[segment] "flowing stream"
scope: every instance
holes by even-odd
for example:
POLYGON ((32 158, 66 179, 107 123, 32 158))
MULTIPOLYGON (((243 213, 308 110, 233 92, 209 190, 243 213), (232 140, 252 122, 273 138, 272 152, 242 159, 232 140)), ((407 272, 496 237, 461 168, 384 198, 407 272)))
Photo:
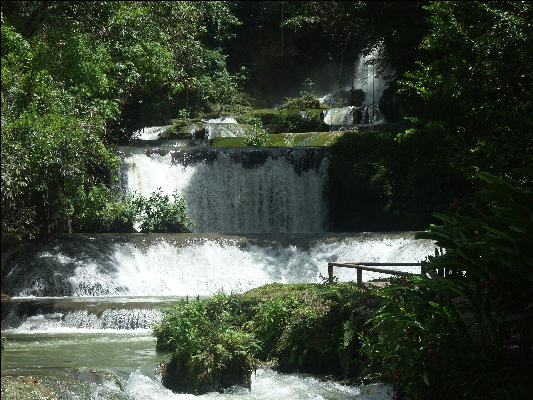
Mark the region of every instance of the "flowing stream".
MULTIPOLYGON (((415 240, 413 232, 381 233, 334 233, 328 231, 328 160, 326 150, 318 148, 250 149, 216 149, 208 147, 180 147, 160 144, 120 148, 122 193, 137 192, 146 195, 159 188, 166 193, 176 192, 186 198, 194 226, 190 234, 72 234, 37 243, 10 258, 7 267, 11 300, 2 302, 2 331, 9 341, 2 363, 2 375, 61 376, 89 376, 87 371, 109 371, 115 378, 90 378, 88 396, 69 391, 66 398, 191 399, 196 396, 173 393, 162 386, 156 370, 166 356, 155 353, 155 340, 151 335, 151 325, 161 320, 162 310, 178 300, 210 295, 219 291, 239 293, 268 283, 321 282, 327 274, 327 261, 418 262, 433 252, 433 242, 415 240)), ((251 391, 234 386, 222 394, 214 393, 200 397, 214 399, 390 399, 390 389, 382 385, 351 387, 303 374, 282 374, 266 369, 253 375, 251 391)), ((355 271, 338 269, 334 273, 342 280, 353 280, 355 271)), ((364 281, 380 277, 378 273, 363 273, 364 281)), ((159 129, 146 129, 143 134, 150 135, 159 129)), ((417 272, 413 267, 405 267, 406 271, 417 272)))

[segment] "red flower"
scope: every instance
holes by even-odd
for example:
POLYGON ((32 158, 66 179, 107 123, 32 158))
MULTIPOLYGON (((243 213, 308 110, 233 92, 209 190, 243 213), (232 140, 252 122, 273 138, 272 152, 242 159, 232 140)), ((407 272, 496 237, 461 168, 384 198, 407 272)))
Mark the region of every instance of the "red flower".
POLYGON ((393 374, 394 379, 398 379, 401 376, 399 371, 398 368, 396 368, 393 374))

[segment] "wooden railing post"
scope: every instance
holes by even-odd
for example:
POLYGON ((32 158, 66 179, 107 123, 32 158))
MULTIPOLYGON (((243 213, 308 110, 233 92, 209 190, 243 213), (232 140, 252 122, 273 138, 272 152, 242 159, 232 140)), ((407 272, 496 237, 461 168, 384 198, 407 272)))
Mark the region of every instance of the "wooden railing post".
POLYGON ((328 275, 329 283, 333 283, 333 265, 329 263, 328 264, 328 275))
POLYGON ((357 268, 357 284, 362 284, 362 270, 361 268, 357 268))

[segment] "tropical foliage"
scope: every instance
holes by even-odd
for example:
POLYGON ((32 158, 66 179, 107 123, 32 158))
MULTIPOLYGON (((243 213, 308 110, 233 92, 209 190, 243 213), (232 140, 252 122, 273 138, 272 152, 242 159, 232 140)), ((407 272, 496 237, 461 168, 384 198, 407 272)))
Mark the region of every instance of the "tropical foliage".
MULTIPOLYGON (((383 306, 374 318, 374 326, 364 348, 372 369, 380 372, 381 378, 391 380, 400 392, 413 399, 454 398, 476 399, 497 398, 525 398, 531 391, 531 383, 523 372, 530 369, 532 364, 533 288, 531 269, 533 230, 533 192, 531 187, 521 189, 484 172, 480 177, 487 185, 475 194, 472 204, 461 206, 455 215, 437 215, 444 223, 419 234, 419 238, 432 239, 444 250, 429 258, 425 275, 397 281, 381 291, 383 306)), ((533 171, 522 171, 531 179, 533 171)))
POLYGON ((227 72, 220 46, 233 35, 230 28, 239 24, 225 2, 2 2, 2 238, 31 238, 43 233, 68 232, 78 229, 115 230, 123 231, 131 218, 129 206, 119 203, 111 188, 116 180, 118 160, 111 144, 128 137, 136 128, 168 119, 179 109, 201 110, 232 102, 238 79, 227 72), (98 226, 88 222, 88 210, 96 215, 117 214, 98 226))

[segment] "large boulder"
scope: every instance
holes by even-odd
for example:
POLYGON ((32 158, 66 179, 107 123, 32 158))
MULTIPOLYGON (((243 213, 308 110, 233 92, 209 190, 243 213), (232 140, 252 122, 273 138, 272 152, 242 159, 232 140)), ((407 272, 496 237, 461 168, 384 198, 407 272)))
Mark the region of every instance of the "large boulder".
POLYGON ((190 360, 181 359, 177 356, 172 357, 171 361, 162 366, 162 382, 165 387, 177 393, 191 393, 199 395, 211 392, 221 392, 225 389, 235 385, 238 385, 249 389, 251 386, 251 378, 252 366, 245 356, 234 354, 232 358, 214 368, 208 368, 207 363, 195 363, 190 360))

